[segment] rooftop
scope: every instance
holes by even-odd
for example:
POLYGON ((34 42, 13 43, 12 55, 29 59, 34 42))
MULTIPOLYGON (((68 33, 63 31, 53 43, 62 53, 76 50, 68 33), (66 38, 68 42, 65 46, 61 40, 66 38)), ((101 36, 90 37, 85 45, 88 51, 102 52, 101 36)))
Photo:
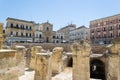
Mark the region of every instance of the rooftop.
POLYGON ((24 20, 13 18, 8 17, 6 20, 13 20, 25 22, 30 23, 36 23, 34 21, 30 21, 24 20))

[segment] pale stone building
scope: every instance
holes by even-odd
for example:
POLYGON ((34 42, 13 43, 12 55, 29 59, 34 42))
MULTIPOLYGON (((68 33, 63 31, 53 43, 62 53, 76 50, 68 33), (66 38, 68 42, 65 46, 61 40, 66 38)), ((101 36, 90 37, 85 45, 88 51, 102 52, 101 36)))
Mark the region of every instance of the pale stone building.
POLYGON ((26 43, 29 42, 41 43, 45 42, 43 43, 60 43, 62 42, 64 37, 63 38, 63 33, 59 33, 55 31, 53 31, 53 24, 49 23, 50 22, 40 23, 42 24, 36 23, 33 21, 19 20, 21 19, 9 18, 9 17, 5 20, 7 20, 5 31, 5 36, 6 34, 5 38, 6 36, 6 41, 11 44, 14 42, 26 43))
POLYGON ((86 40, 90 40, 90 32, 89 28, 88 28, 84 26, 81 26, 71 31, 70 32, 70 40, 71 42, 75 41, 86 40))
POLYGON ((34 37, 34 42, 38 43, 43 42, 43 35, 41 30, 40 29, 40 24, 35 24, 35 28, 34 37))
POLYGON ((43 37, 43 42, 47 43, 51 43, 52 41, 52 37, 53 25, 51 23, 47 22, 40 24, 40 30, 42 31, 43 37))
POLYGON ((70 40, 70 31, 74 30, 76 27, 76 25, 75 24, 71 24, 69 25, 68 25, 58 30, 57 32, 63 34, 64 36, 64 41, 62 42, 69 42, 70 40))
POLYGON ((34 22, 33 21, 19 20, 21 19, 9 18, 9 17, 5 20, 7 20, 6 27, 6 33, 4 34, 6 34, 8 38, 7 37, 8 40, 6 41, 11 42, 32 42, 33 40, 34 26, 34 22))
POLYGON ((53 35, 52 42, 55 43, 64 43, 62 42, 66 39, 64 39, 64 34, 62 33, 58 33, 60 32, 53 31, 53 35))

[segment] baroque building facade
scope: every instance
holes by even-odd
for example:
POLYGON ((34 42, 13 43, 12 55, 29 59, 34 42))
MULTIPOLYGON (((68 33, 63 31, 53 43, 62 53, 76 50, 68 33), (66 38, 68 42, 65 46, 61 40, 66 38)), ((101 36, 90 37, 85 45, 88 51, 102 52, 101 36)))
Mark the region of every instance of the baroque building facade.
POLYGON ((94 43, 103 44, 107 44, 111 43, 111 41, 115 38, 120 37, 120 14, 118 14, 116 15, 110 16, 103 18, 98 19, 90 21, 90 37, 92 42, 94 43))

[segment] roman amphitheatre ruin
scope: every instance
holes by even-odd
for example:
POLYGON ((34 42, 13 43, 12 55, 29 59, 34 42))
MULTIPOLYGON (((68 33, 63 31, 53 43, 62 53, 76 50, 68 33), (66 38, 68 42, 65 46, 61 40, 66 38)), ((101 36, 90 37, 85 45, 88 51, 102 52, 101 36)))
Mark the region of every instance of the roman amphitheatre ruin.
POLYGON ((115 39, 113 44, 112 44, 105 46, 99 46, 90 44, 89 41, 83 41, 77 42, 70 44, 45 44, 39 45, 41 44, 36 45, 32 45, 26 44, 27 45, 15 44, 11 47, 7 47, 3 46, 3 41, 4 41, 2 32, 2 28, 3 24, 0 24, 0 80, 88 80, 92 79, 111 80, 120 80, 120 49, 119 51, 120 43, 120 39, 115 39))

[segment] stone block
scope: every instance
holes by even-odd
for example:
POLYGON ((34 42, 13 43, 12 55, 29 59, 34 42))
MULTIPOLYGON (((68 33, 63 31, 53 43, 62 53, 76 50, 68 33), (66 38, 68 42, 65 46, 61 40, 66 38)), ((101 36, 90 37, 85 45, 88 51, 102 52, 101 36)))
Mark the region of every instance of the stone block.
POLYGON ((42 49, 42 47, 40 46, 35 46, 31 48, 31 54, 30 65, 30 69, 35 69, 35 63, 36 57, 36 53, 39 53, 42 49))
POLYGON ((52 72, 53 74, 57 74, 61 72, 63 69, 63 59, 62 61, 63 48, 61 47, 55 47, 52 52, 53 53, 52 56, 52 72))
POLYGON ((51 62, 51 53, 38 53, 36 54, 36 58, 35 71, 35 75, 34 80, 51 80, 52 75, 51 62))

